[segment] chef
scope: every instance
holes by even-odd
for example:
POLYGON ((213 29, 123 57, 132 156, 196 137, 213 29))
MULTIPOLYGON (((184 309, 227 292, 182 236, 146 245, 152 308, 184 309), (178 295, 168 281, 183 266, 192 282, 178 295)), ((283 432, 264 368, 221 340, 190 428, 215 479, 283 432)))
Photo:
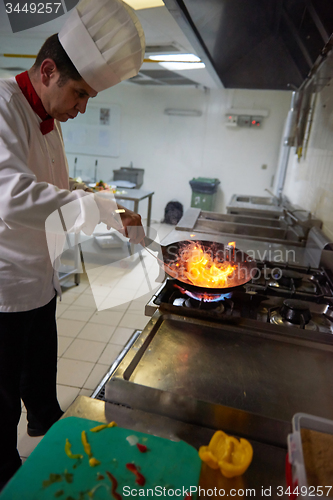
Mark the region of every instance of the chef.
POLYGON ((114 201, 100 195, 90 193, 87 187, 69 178, 60 124, 85 112, 88 100, 94 97, 101 91, 137 74, 142 63, 145 47, 143 30, 133 11, 120 0, 83 0, 73 9, 60 33, 52 36, 44 43, 32 68, 16 77, 0 81, 0 417, 1 439, 0 470, 0 490, 20 466, 21 462, 17 449, 17 425, 20 419, 22 400, 27 410, 28 432, 30 436, 42 436, 63 414, 58 403, 56 391, 57 337, 55 317, 57 291, 61 293, 57 274, 50 257, 45 228, 46 220, 53 214, 70 206, 71 230, 91 234, 96 224, 102 221, 109 226, 117 227, 135 243, 144 237, 140 215, 124 209, 120 216, 114 201))

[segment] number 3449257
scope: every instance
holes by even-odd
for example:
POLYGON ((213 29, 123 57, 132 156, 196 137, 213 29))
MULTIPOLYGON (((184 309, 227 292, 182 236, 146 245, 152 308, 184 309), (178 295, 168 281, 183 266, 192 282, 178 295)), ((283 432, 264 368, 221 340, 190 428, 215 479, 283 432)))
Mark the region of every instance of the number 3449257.
POLYGON ((28 2, 21 6, 18 2, 17 4, 9 3, 5 4, 7 14, 17 13, 17 14, 21 13, 32 14, 38 13, 39 14, 50 14, 54 13, 57 14, 59 9, 62 5, 61 2, 57 3, 50 2, 46 3, 38 3, 28 2))
POLYGON ((308 486, 304 486, 298 487, 297 485, 293 490, 290 486, 286 489, 281 486, 277 486, 277 496, 281 496, 285 495, 292 496, 290 495, 296 496, 300 495, 301 496, 305 496, 309 497, 314 496, 314 497, 321 496, 328 496, 333 486, 318 486, 316 487, 312 486, 306 487, 308 486))

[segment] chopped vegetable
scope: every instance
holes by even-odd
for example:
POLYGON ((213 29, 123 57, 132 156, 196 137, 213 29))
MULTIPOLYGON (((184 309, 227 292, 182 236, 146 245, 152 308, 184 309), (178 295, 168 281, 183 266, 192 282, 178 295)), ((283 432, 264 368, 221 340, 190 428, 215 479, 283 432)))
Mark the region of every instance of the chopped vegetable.
POLYGON ((111 428, 117 426, 117 424, 113 421, 107 424, 102 424, 91 429, 89 430, 92 432, 98 432, 106 428, 111 428))
POLYGON ((92 467, 94 467, 101 464, 101 462, 95 458, 93 457, 89 459, 89 465, 92 467))
POLYGON ((126 466, 126 468, 135 474, 136 478, 135 482, 139 485, 142 486, 144 486, 146 481, 144 476, 140 473, 134 463, 127 463, 126 466))
POLYGON ((56 474, 50 473, 49 479, 48 480, 44 480, 42 484, 43 486, 43 488, 45 488, 57 482, 61 482, 63 479, 61 475, 60 474, 56 474))
POLYGON ((136 444, 136 445, 140 452, 143 453, 147 452, 148 450, 147 446, 139 443, 136 444))
POLYGON ((126 439, 129 443, 132 446, 136 445, 139 441, 138 437, 134 435, 129 435, 131 436, 127 436, 126 439))
POLYGON ((96 491, 98 489, 102 487, 106 488, 108 492, 108 488, 106 484, 104 483, 96 485, 92 490, 91 490, 87 493, 88 495, 88 497, 93 498, 94 494, 96 491))
POLYGON ((64 494, 64 490, 59 490, 53 495, 57 498, 58 498, 64 494))
POLYGON ((85 453, 89 456, 87 457, 92 457, 91 446, 88 442, 85 430, 83 430, 81 434, 81 439, 84 449, 85 453))
POLYGON ((253 457, 253 450, 251 444, 247 440, 242 438, 239 440, 232 436, 229 436, 222 431, 217 431, 213 436, 208 446, 201 446, 199 450, 199 456, 207 465, 214 469, 220 468, 221 472, 224 476, 229 478, 241 475, 248 469, 253 457))
POLYGON ((69 458, 74 459, 82 459, 83 457, 83 455, 79 454, 73 454, 71 451, 71 446, 72 446, 68 439, 69 438, 66 438, 65 451, 65 452, 69 458))
POLYGON ((64 477, 67 483, 72 483, 73 481, 73 474, 67 472, 69 471, 65 470, 64 477))
POLYGON ((106 471, 107 474, 109 478, 112 483, 112 487, 111 492, 113 497, 117 500, 122 500, 122 498, 120 494, 116 491, 117 489, 118 483, 115 477, 108 471, 106 471))
POLYGON ((100 473, 97 474, 97 479, 98 481, 103 480, 106 478, 100 473))

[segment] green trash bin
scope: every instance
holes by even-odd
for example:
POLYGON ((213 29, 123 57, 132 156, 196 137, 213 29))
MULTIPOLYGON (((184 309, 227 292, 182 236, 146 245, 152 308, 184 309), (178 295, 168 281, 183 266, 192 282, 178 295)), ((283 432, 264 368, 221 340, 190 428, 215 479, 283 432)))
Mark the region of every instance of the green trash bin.
POLYGON ((217 189, 220 182, 218 179, 198 177, 199 178, 194 178, 189 182, 192 188, 192 192, 191 207, 199 208, 205 211, 214 211, 216 196, 217 189))

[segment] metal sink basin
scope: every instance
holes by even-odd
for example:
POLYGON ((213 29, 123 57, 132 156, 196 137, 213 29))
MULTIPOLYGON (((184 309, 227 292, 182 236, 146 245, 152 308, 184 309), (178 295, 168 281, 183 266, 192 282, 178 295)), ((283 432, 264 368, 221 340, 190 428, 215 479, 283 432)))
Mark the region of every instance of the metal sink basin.
POLYGON ((277 205, 277 203, 275 199, 271 197, 267 197, 249 196, 244 196, 240 195, 242 196, 236 196, 235 201, 239 203, 248 203, 256 205, 269 205, 267 206, 277 205))
POLYGON ((228 214, 232 214, 257 215, 257 217, 272 218, 279 218, 283 213, 283 207, 279 205, 276 198, 272 196, 272 197, 259 196, 243 195, 234 194, 226 208, 228 214))
POLYGON ((277 203, 275 199, 274 198, 266 197, 251 197, 251 203, 257 205, 267 205, 271 206, 273 205, 277 205, 277 203))
POLYGON ((250 201, 250 197, 246 196, 237 196, 236 201, 239 202, 249 203, 250 201))

